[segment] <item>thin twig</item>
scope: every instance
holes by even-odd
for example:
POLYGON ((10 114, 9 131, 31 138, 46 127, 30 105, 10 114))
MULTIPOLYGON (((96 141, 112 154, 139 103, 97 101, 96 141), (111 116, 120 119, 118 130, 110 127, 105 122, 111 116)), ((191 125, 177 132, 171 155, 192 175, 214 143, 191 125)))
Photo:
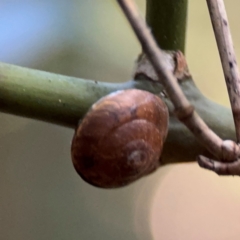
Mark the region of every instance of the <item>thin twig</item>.
POLYGON ((215 161, 211 159, 207 158, 203 156, 198 156, 197 161, 198 159, 199 166, 209 170, 213 171, 219 175, 240 175, 240 161, 238 160, 233 162, 229 162, 227 163, 215 161))
MULTIPOLYGON (((179 120, 183 122, 192 132, 199 141, 202 144, 216 157, 221 160, 227 154, 222 151, 226 149, 222 147, 223 143, 222 139, 218 136, 209 128, 195 111, 186 98, 178 84, 177 80, 170 71, 167 70, 166 65, 162 57, 162 52, 158 46, 152 35, 145 22, 139 13, 139 12, 133 0, 118 0, 119 4, 123 10, 140 42, 144 51, 147 55, 166 90, 170 98, 174 105, 176 114, 179 120)), ((227 160, 235 160, 237 156, 233 156, 235 157, 232 159, 227 158, 227 160)))
MULTIPOLYGON (((230 30, 229 26, 226 12, 223 0, 207 0, 207 3, 213 27, 218 48, 222 64, 224 74, 232 109, 235 125, 237 140, 238 144, 240 141, 240 78, 239 69, 238 69, 230 30)), ((231 163, 223 162, 217 162, 213 160, 207 158, 203 156, 198 156, 198 162, 201 167, 211 170, 215 172, 220 175, 240 175, 240 159, 231 163)), ((232 151, 240 151, 233 146, 232 151)))
POLYGON ((223 0, 207 0, 207 3, 212 23, 219 52, 226 82, 232 109, 235 124, 237 140, 238 144, 240 141, 240 77, 239 70, 237 64, 230 30, 228 22, 227 14, 225 8, 223 0))

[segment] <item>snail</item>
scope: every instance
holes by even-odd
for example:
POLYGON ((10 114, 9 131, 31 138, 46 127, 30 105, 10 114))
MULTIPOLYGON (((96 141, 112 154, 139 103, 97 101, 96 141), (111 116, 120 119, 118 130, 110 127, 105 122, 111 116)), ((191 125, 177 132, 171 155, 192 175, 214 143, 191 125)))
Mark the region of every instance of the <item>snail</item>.
POLYGON ((164 142, 167 135, 168 127, 168 110, 164 102, 157 96, 146 91, 133 89, 114 92, 104 97, 94 104, 76 129, 72 142, 71 152, 73 165, 80 176, 87 182, 97 187, 106 188, 115 188, 127 185, 157 169, 160 164, 160 158, 164 142))

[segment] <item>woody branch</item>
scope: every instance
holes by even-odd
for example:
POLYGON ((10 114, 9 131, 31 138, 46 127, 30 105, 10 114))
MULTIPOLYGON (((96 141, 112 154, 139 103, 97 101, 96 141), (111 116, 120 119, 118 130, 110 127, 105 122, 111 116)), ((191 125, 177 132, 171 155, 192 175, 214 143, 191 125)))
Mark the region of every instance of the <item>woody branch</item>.
MULTIPOLYGON (((180 121, 184 123, 195 136, 218 160, 225 161, 236 161, 238 157, 239 153, 239 148, 237 144, 230 140, 224 141, 218 136, 209 128, 195 111, 186 98, 178 84, 177 80, 172 73, 168 71, 163 60, 162 55, 161 49, 157 45, 153 37, 146 24, 140 15, 138 10, 135 4, 132 0, 118 0, 119 4, 123 10, 140 42, 144 51, 147 55, 160 79, 161 79, 164 86, 171 100, 174 105, 176 115, 180 121)), ((202 158, 200 156, 200 163, 202 158)), ((204 158, 205 161, 208 158, 204 158)))

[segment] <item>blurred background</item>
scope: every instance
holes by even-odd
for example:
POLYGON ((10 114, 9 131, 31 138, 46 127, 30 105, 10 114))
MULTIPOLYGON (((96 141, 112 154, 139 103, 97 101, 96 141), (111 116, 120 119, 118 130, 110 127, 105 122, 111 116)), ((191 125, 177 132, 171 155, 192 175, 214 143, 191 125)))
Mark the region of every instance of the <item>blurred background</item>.
MULTIPOLYGON (((240 177, 219 177, 213 173, 200 169, 196 163, 178 164, 163 167, 153 174, 125 188, 114 190, 103 190, 90 186, 81 180, 73 168, 70 156, 70 145, 74 130, 5 114, 0 114, 0 235, 2 240, 25 240, 66 239, 71 240, 80 239, 97 240, 102 239, 127 240, 177 240, 214 240, 239 239, 240 231, 240 177)), ((0 0, 0 61, 27 67, 89 79, 118 82, 130 79, 134 60, 140 51, 139 45, 115 1, 105 0, 68 0, 0 0)), ((219 103, 229 106, 227 94, 214 38, 205 1, 189 1, 189 10, 186 55, 191 71, 198 86, 205 95, 219 103)), ((228 13, 237 55, 240 57, 239 0, 225 1, 228 13)), ((137 0, 143 14, 145 10, 145 0, 137 0)))

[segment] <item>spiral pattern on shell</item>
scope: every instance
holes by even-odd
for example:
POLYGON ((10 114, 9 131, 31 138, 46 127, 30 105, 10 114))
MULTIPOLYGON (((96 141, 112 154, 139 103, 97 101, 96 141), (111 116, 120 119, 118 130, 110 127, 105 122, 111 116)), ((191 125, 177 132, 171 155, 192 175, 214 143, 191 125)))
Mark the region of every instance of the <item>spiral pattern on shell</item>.
POLYGON ((158 97, 146 91, 133 89, 114 92, 104 97, 94 104, 81 122, 76 130, 72 143, 72 158, 73 164, 76 170, 83 179, 94 186, 105 188, 114 188, 124 186, 154 171, 160 164, 160 157, 168 129, 168 110, 164 102, 158 97))

